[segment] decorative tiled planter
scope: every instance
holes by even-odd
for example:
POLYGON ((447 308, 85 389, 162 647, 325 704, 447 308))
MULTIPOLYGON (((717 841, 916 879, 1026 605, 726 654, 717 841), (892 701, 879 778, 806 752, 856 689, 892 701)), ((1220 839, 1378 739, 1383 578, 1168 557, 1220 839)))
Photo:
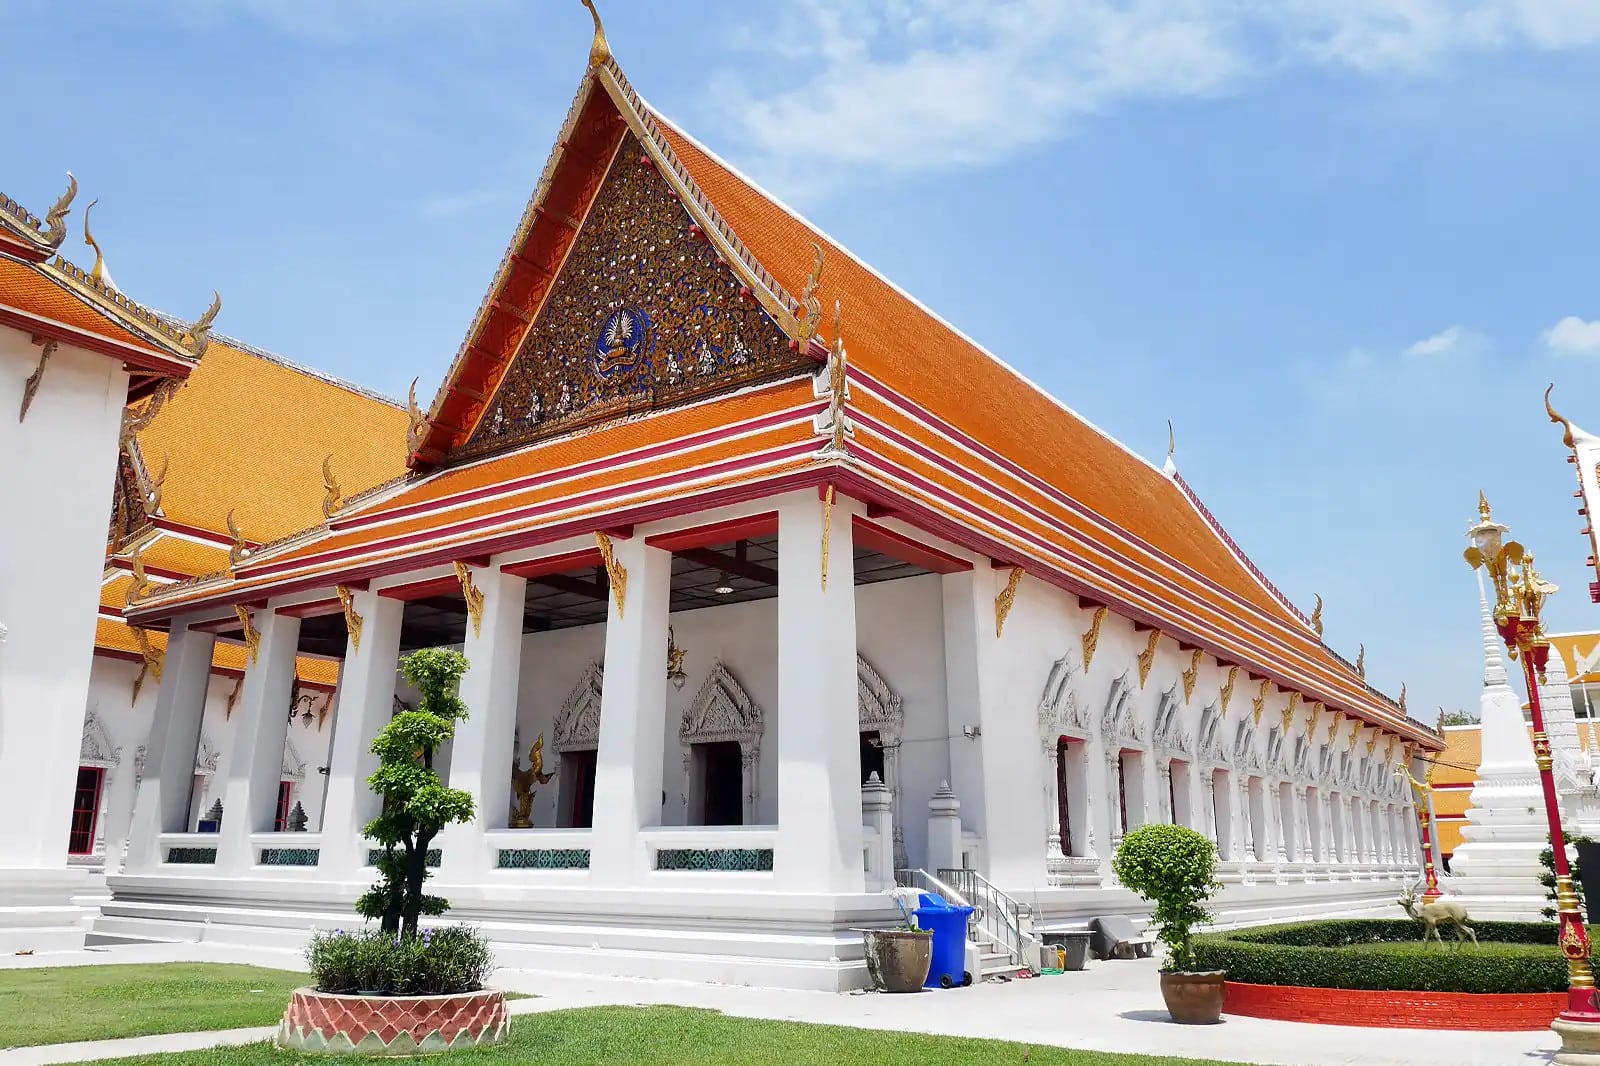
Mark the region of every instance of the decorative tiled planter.
POLYGON ((1289 1021, 1352 1026, 1497 1031, 1533 1031, 1549 1029, 1553 1019, 1567 1007, 1566 993, 1462 993, 1419 991, 1380 991, 1226 982, 1223 1013, 1289 1021))
POLYGON ((293 993, 275 1041, 279 1047, 314 1054, 350 1054, 380 1056, 399 1056, 497 1044, 510 1034, 509 1014, 503 993, 493 990, 438 996, 398 997, 339 995, 303 988, 293 993))

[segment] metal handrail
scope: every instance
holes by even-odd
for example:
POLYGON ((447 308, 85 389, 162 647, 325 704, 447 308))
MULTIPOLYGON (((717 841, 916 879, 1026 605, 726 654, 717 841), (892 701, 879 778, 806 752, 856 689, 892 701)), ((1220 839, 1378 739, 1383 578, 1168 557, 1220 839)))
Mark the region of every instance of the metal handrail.
POLYGON ((974 905, 973 923, 979 934, 1002 947, 1017 964, 1027 964, 1028 947, 1038 939, 1023 930, 1022 919, 1033 914, 1031 908, 1006 894, 972 869, 940 869, 936 879, 956 885, 956 890, 974 905))
POLYGON ((968 896, 927 871, 922 869, 896 869, 895 874, 896 886, 916 889, 944 897, 947 901, 964 906, 972 906, 968 896))

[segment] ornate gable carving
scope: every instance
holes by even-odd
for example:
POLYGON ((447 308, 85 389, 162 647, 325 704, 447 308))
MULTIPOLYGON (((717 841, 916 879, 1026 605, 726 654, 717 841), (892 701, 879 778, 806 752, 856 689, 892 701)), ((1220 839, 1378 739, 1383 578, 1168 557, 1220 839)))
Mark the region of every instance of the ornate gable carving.
POLYGON ((79 765, 106 768, 114 767, 120 763, 121 749, 113 746, 109 736, 95 711, 89 711, 86 715, 83 727, 80 749, 79 765))
POLYGON ((898 743, 904 725, 903 698, 892 690, 869 662, 858 653, 857 660, 858 686, 858 717, 860 731, 878 731, 885 745, 898 743))
POLYGON ((1152 734, 1155 747, 1166 752, 1190 756, 1194 751, 1192 738, 1182 727, 1181 704, 1177 695, 1177 683, 1160 695, 1152 734))
POLYGON ((628 414, 677 404, 691 398, 814 367, 806 354, 790 351, 786 337, 703 236, 691 230, 692 220, 663 177, 644 158, 640 143, 630 133, 623 140, 569 254, 477 429, 456 455, 467 457, 515 446, 563 431, 628 414))
POLYGON ((1057 738, 1063 733, 1071 733, 1086 737, 1091 727, 1086 707, 1078 700, 1074 683, 1079 671, 1069 652, 1052 664, 1038 707, 1038 722, 1041 736, 1053 751, 1057 738))
POLYGON ((752 760, 758 751, 764 724, 764 714, 718 659, 695 697, 683 713, 679 733, 680 742, 686 747, 693 744, 732 741, 740 743, 746 760, 752 760))
POLYGON ((206 775, 215 774, 218 768, 220 753, 212 745, 208 737, 203 734, 197 746, 195 768, 195 773, 206 775))
POLYGON ((1202 710, 1197 743, 1197 750, 1201 758, 1215 765, 1228 765, 1232 763, 1223 726, 1226 717, 1215 702, 1202 710))
POLYGON ((1112 682, 1105 707, 1102 713, 1100 727, 1103 740, 1110 746, 1136 745, 1142 748, 1144 739, 1136 709, 1131 706, 1133 690, 1128 681, 1128 675, 1124 673, 1112 682))
POLYGON ((306 763, 291 740, 286 738, 281 771, 282 778, 296 780, 303 780, 305 775, 306 763))
POLYGON ((603 685, 603 665, 596 661, 590 663, 559 709, 553 725, 553 748, 557 753, 597 749, 603 685))

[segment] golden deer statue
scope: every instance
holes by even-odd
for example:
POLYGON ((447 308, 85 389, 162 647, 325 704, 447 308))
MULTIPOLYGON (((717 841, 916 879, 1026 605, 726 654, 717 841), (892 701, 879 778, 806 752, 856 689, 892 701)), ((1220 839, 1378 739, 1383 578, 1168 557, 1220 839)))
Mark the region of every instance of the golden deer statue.
POLYGON ((1442 945, 1442 940, 1438 927, 1441 923, 1449 923, 1453 928, 1457 944, 1469 938, 1476 947, 1478 942, 1474 930, 1467 924, 1470 920, 1464 902, 1443 899, 1417 904, 1414 888, 1408 887, 1397 903, 1414 919, 1421 922, 1425 927, 1423 942, 1425 946, 1430 937, 1442 945))

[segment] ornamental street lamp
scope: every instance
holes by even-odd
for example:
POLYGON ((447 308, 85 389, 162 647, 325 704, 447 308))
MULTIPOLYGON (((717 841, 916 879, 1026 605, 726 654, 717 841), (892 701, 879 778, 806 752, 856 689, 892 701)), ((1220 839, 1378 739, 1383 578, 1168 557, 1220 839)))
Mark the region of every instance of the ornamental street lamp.
POLYGON ((1559 923, 1558 942, 1569 969, 1569 1001, 1555 1025, 1571 1050, 1574 1042, 1567 1037, 1574 1023, 1586 1027, 1577 1038, 1588 1046, 1600 1032, 1600 1012, 1595 1003, 1595 980, 1589 964, 1589 944, 1570 873, 1552 770, 1552 749, 1545 728, 1538 684, 1544 677, 1550 649, 1540 618, 1544 600, 1558 589, 1540 576, 1534 567, 1534 558, 1518 541, 1504 539, 1509 527, 1492 520, 1488 501, 1480 491, 1479 522, 1467 530, 1471 545, 1463 554, 1470 567, 1487 570, 1496 594, 1494 621, 1512 660, 1520 662, 1524 672, 1532 717, 1534 751, 1540 775, 1554 861, 1559 923))

